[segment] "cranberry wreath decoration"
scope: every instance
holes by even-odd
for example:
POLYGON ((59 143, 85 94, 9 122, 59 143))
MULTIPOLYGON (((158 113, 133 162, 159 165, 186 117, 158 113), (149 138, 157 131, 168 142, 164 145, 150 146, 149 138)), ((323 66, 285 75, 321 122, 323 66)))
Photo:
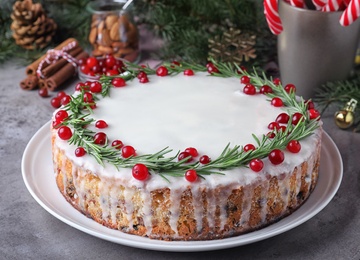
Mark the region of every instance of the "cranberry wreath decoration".
POLYGON ((99 81, 93 82, 78 83, 76 87, 80 94, 71 96, 71 100, 55 114, 53 126, 58 132, 58 137, 78 147, 75 151, 76 156, 92 155, 102 165, 107 162, 119 168, 132 168, 133 177, 139 180, 146 180, 150 174, 159 174, 168 181, 167 176, 183 177, 191 183, 210 174, 222 174, 223 170, 244 166, 249 167, 255 172, 261 171, 264 165, 262 159, 268 157, 271 163, 275 165, 281 164, 285 160, 283 152, 284 148, 293 153, 297 153, 302 149, 299 141, 312 134, 319 126, 320 113, 314 107, 311 100, 306 101, 301 98, 297 98, 295 94, 296 88, 291 83, 283 87, 278 79, 268 79, 264 74, 260 77, 255 69, 251 74, 236 64, 226 63, 217 63, 212 60, 205 66, 179 62, 166 63, 156 69, 152 69, 147 66, 140 66, 130 63, 126 63, 125 72, 119 75, 109 76, 102 76, 99 81), (203 72, 208 71, 211 76, 222 77, 234 77, 239 78, 241 83, 245 85, 243 92, 248 95, 263 94, 268 97, 271 105, 276 106, 284 106, 288 108, 288 113, 281 113, 275 120, 268 125, 269 133, 263 135, 260 139, 254 135, 252 135, 258 147, 251 144, 230 146, 228 143, 220 155, 212 160, 206 155, 202 155, 198 162, 192 159, 198 155, 196 148, 190 147, 183 151, 179 151, 175 156, 165 157, 171 150, 168 146, 154 154, 137 155, 134 148, 128 145, 124 146, 120 140, 115 140, 110 143, 105 133, 91 131, 85 127, 93 122, 98 129, 107 128, 107 122, 100 120, 95 122, 91 117, 92 110, 96 108, 96 101, 110 94, 111 88, 116 87, 125 87, 128 80, 136 79, 145 84, 149 82, 148 75, 156 75, 162 77, 182 73, 186 76, 190 76, 199 71, 203 72))

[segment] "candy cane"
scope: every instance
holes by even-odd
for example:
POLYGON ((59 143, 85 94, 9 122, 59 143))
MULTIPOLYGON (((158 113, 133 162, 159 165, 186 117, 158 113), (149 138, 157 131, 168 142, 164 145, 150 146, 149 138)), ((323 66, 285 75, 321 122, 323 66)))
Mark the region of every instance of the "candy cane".
POLYGON ((327 4, 328 0, 312 0, 312 1, 315 6, 317 10, 320 10, 327 4))
POLYGON ((353 23, 360 15, 360 0, 351 0, 348 6, 345 10, 341 16, 340 20, 340 24, 343 26, 347 26, 353 23))
POLYGON ((264 6, 264 13, 269 27, 273 34, 277 35, 281 33, 283 29, 281 22, 281 20, 278 13, 278 0, 264 0, 263 4, 264 6))
POLYGON ((329 12, 338 11, 340 10, 340 7, 343 2, 343 0, 329 0, 326 5, 322 7, 321 11, 329 12))
POLYGON ((304 8, 305 6, 304 1, 302 0, 290 0, 290 4, 295 7, 304 8))
POLYGON ((348 4, 349 5, 351 0, 344 0, 343 2, 347 8, 348 4))

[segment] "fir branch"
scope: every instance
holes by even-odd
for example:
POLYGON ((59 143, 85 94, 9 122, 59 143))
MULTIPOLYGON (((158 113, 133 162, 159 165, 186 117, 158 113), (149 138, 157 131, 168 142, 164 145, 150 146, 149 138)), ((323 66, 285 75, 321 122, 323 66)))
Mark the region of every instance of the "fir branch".
POLYGON ((343 81, 339 81, 329 82, 321 86, 317 91, 314 100, 324 112, 330 104, 335 103, 341 103, 342 106, 347 102, 352 98, 353 98, 360 102, 360 74, 357 74, 356 76, 350 79, 343 81))

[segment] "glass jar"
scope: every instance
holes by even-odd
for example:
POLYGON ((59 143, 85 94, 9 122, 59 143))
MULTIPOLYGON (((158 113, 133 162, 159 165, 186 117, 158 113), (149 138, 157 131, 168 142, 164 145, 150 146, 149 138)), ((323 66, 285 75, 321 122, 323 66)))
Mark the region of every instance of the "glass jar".
POLYGON ((88 38, 93 49, 91 54, 96 57, 102 57, 108 54, 112 54, 114 57, 124 59, 131 62, 137 62, 139 59, 139 36, 137 27, 134 21, 129 6, 124 11, 122 8, 127 1, 112 0, 114 1, 91 1, 87 6, 87 10, 92 13, 90 32, 88 38))

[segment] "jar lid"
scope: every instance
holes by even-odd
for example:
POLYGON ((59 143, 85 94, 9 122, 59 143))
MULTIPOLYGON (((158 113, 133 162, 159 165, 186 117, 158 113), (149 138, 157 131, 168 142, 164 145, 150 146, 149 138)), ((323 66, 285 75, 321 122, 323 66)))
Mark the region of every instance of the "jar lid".
POLYGON ((115 0, 103 1, 105 0, 99 1, 92 1, 87 4, 87 10, 92 13, 99 14, 107 13, 112 12, 117 12, 121 11, 123 6, 124 6, 127 1, 125 0, 115 0))

